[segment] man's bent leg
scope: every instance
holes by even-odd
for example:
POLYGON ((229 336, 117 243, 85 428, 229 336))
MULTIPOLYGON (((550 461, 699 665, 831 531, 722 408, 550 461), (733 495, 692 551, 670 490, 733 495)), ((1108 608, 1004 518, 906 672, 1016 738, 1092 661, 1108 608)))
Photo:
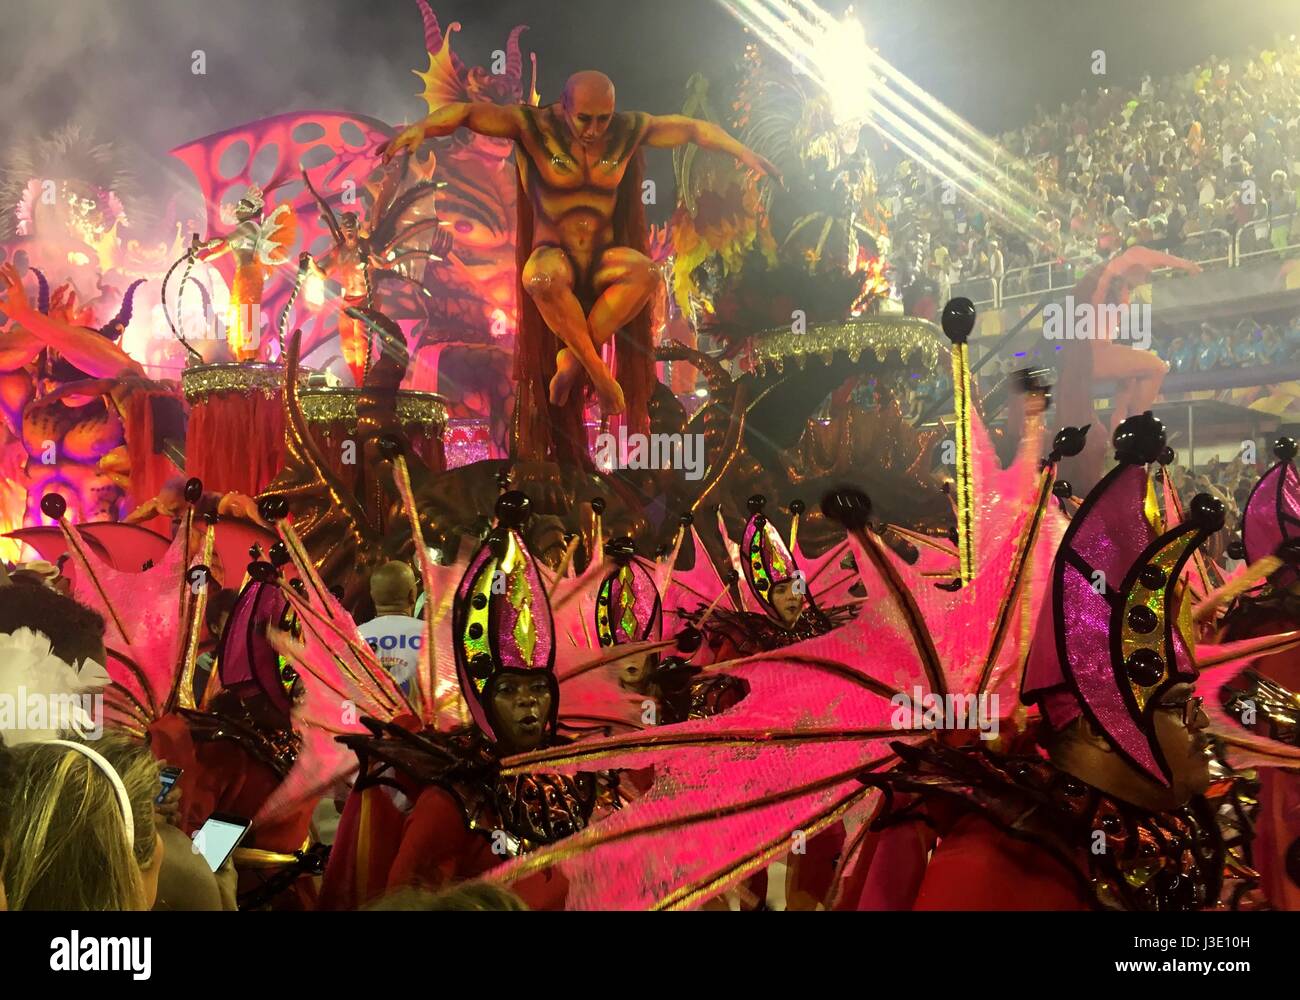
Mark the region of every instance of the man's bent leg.
POLYGON ((602 347, 623 326, 637 315, 646 305, 660 278, 653 261, 641 253, 626 247, 611 247, 601 255, 593 283, 601 293, 588 316, 588 325, 592 339, 597 348, 602 347))
POLYGON ((581 305, 573 291, 574 270, 564 251, 555 247, 541 247, 534 251, 525 265, 523 276, 524 287, 534 301, 543 320, 568 349, 569 359, 557 358, 557 374, 550 387, 551 403, 561 405, 567 400, 568 392, 576 375, 572 362, 576 361, 590 376, 606 413, 619 413, 624 408, 623 393, 601 359, 591 337, 581 305))

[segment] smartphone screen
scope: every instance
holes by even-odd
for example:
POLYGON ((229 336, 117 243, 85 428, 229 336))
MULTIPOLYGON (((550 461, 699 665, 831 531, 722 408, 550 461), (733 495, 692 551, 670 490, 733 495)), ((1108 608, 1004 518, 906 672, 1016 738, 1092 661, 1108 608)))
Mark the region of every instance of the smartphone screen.
POLYGON ((168 794, 179 778, 182 772, 180 768, 170 766, 162 769, 160 773, 161 788, 155 799, 155 803, 161 804, 168 794))
POLYGON ((246 834, 251 824, 249 820, 238 817, 219 814, 213 814, 193 836, 195 850, 203 855, 211 870, 215 872, 221 867, 246 834))

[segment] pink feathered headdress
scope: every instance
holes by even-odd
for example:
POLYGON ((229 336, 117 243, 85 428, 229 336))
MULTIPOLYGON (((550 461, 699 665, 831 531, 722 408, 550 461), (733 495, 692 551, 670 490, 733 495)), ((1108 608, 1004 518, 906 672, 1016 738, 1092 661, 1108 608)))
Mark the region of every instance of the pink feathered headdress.
MULTIPOLYGON (((1297 444, 1293 439, 1283 437, 1276 442, 1273 450, 1278 462, 1267 470, 1249 495, 1242 515, 1242 540, 1248 564, 1273 555, 1282 544, 1300 537, 1300 480, 1292 461, 1297 452, 1297 444)), ((1275 584, 1284 587, 1300 578, 1295 567, 1288 564, 1277 570, 1272 579, 1275 584)))
MULTIPOLYGON (((503 671, 543 671, 554 681, 554 625, 546 591, 536 564, 519 532, 529 515, 529 500, 520 492, 512 491, 502 494, 496 505, 497 525, 473 556, 458 588, 453 607, 453 642, 461 691, 480 730, 493 742, 497 739, 487 711, 491 680, 503 671)), ((553 697, 547 732, 554 732, 558 716, 558 697, 553 697)))
POLYGON ((1119 464, 1093 489, 1072 520, 1053 564, 1050 600, 1043 605, 1026 668, 1021 700, 1039 703, 1050 725, 1058 730, 1085 713, 1117 751, 1154 780, 1168 786, 1171 774, 1155 737, 1153 712, 1161 694, 1174 684, 1196 678, 1197 669, 1190 650, 1190 640, 1178 623, 1179 577, 1196 547, 1223 525, 1223 503, 1206 494, 1193 498, 1187 520, 1162 535, 1147 513, 1149 484, 1145 465, 1155 460, 1166 442, 1162 424, 1148 412, 1125 420, 1114 436, 1119 464))

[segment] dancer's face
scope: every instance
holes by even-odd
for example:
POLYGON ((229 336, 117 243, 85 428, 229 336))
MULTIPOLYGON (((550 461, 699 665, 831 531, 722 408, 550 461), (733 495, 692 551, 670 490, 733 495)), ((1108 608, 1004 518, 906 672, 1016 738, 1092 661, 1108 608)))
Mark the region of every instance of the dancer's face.
POLYGON ((499 741, 508 752, 520 752, 534 749, 541 745, 551 713, 553 694, 549 676, 539 671, 518 672, 509 670, 498 675, 491 688, 491 704, 494 728, 499 741))
POLYGON ((619 677, 621 685, 625 688, 639 692, 643 692, 649 687, 651 678, 654 672, 650 654, 625 661, 620 668, 619 677))
POLYGON ((1210 785, 1210 743, 1207 730, 1210 721, 1201 706, 1201 699, 1194 696, 1192 685, 1184 683, 1173 686, 1160 699, 1154 716, 1156 739, 1171 770, 1173 795, 1180 802, 1204 793, 1210 785))
POLYGON ((613 90, 594 82, 579 82, 570 86, 562 103, 564 118, 570 130, 580 144, 589 145, 597 141, 606 131, 613 117, 615 100, 613 90))
POLYGON ((345 246, 350 249, 355 249, 359 241, 357 218, 351 213, 346 213, 340 221, 340 228, 345 246))
POLYGON ((803 611, 805 598, 804 594, 795 592, 793 579, 774 585, 771 591, 771 602, 781 620, 787 627, 792 626, 797 622, 803 611))
POLYGON ((1167 811, 1183 807, 1192 797, 1205 793, 1210 781, 1207 728, 1208 720, 1189 683, 1179 683, 1162 694, 1154 709, 1155 737, 1170 772, 1170 783, 1166 786, 1139 769, 1122 756, 1099 729, 1082 717, 1054 737, 1048 748, 1052 761, 1066 771, 1118 798, 1152 811, 1167 811))

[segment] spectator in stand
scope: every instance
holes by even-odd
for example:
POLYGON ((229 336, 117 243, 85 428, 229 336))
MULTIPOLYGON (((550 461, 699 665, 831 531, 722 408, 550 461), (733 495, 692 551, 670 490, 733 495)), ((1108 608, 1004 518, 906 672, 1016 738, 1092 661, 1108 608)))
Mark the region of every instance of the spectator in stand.
POLYGON ((1201 327, 1196 355, 1196 365, 1198 370, 1207 371, 1223 366, 1227 352, 1220 338, 1209 324, 1205 323, 1201 327))
MULTIPOLYGON (((1143 79, 1132 93, 1104 87, 1065 104, 1052 114, 1037 108, 1031 122, 1002 136, 1002 144, 1018 161, 1000 164, 1006 173, 1038 194, 1047 205, 1038 212, 1033 234, 1018 232, 998 218, 986 218, 980 205, 938 203, 940 185, 927 187, 912 161, 898 163, 894 176, 908 196, 896 199, 895 226, 923 228, 932 235, 931 255, 943 248, 967 276, 991 274, 990 243, 997 240, 1009 273, 1022 266, 1083 256, 1104 258, 1131 245, 1149 245, 1188 255, 1227 258, 1222 234, 1187 240, 1187 234, 1219 229, 1240 237, 1243 253, 1287 247, 1297 198, 1287 179, 1300 169, 1300 44, 1291 41, 1276 49, 1262 49, 1242 59, 1211 58, 1185 72, 1162 80, 1143 79), (1025 258, 1017 243, 1028 238, 1025 258)), ((1035 291, 1044 267, 1029 276, 1026 291, 1035 291)), ((1008 289, 1024 284, 1009 274, 1008 289)))

